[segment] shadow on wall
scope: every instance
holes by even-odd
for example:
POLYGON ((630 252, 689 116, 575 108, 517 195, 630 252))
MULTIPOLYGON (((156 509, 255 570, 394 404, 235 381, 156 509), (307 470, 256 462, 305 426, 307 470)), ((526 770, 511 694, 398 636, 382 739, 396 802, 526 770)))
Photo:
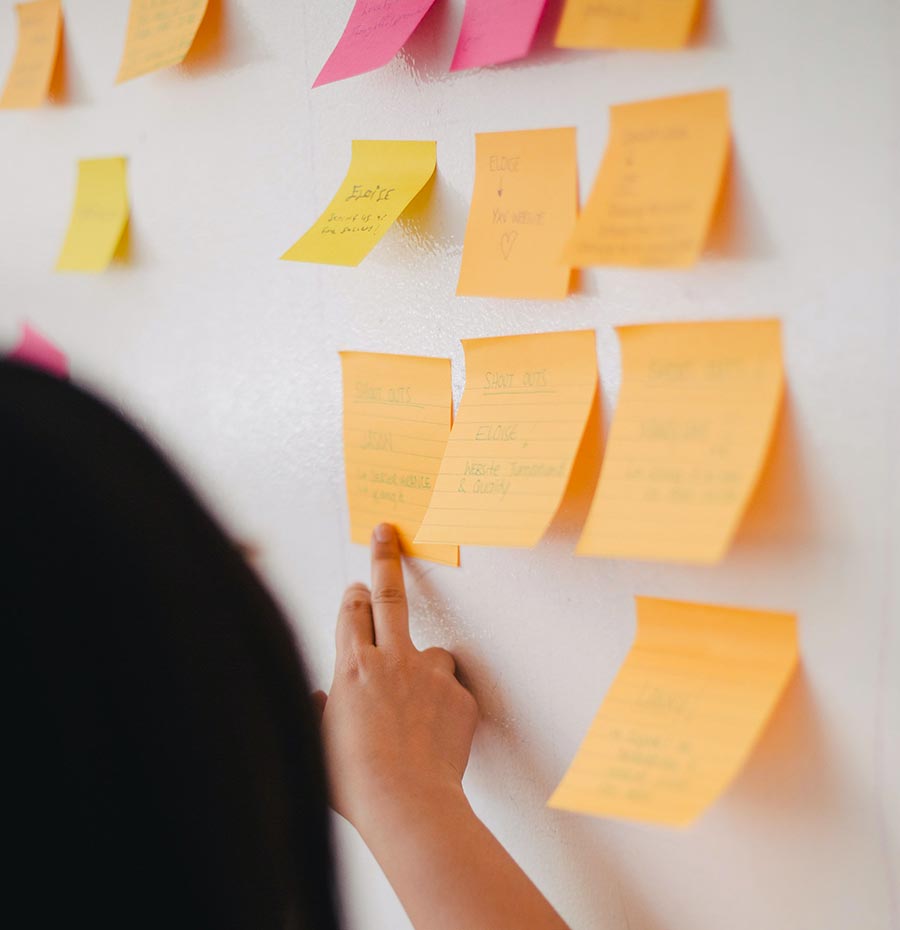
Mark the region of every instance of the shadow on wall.
POLYGON ((192 44, 179 69, 189 76, 199 76, 211 70, 236 69, 249 63, 264 60, 267 56, 260 41, 236 6, 226 0, 208 0, 207 10, 192 44))
POLYGON ((456 232, 465 230, 469 204, 439 175, 439 168, 418 194, 413 199, 398 219, 396 224, 401 232, 405 247, 436 256, 454 250, 461 255, 462 243, 462 234, 456 232))
POLYGON ((59 106, 69 106, 91 102, 86 94, 85 85, 81 73, 75 65, 71 53, 71 47, 67 37, 67 31, 63 23, 57 59, 51 79, 48 96, 52 105, 59 106))

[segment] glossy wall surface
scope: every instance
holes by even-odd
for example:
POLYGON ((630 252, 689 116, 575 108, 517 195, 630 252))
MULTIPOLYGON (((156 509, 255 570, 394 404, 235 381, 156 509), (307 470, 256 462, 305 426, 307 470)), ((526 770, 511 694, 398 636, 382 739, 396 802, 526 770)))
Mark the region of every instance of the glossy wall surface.
MULTIPOLYGON (((367 552, 349 543, 341 448, 340 348, 453 356, 456 400, 464 378, 461 337, 588 327, 597 329, 604 433, 614 410, 620 375, 615 324, 773 315, 783 319, 789 398, 768 472, 730 555, 714 568, 582 559, 572 553, 587 502, 573 502, 535 551, 463 549, 461 569, 410 565, 414 639, 452 647, 484 713, 466 782, 475 808, 578 930, 899 930, 900 920, 900 495, 900 9, 894 0, 711 0, 693 45, 681 53, 570 52, 553 49, 546 24, 530 59, 494 69, 448 75, 463 0, 439 0, 401 56, 380 72, 309 90, 342 29, 352 0, 214 1, 198 49, 184 67, 114 87, 127 16, 126 0, 66 0, 65 103, 34 112, 0 113, 0 346, 10 345, 25 317, 70 353, 74 375, 129 411, 177 460, 233 533, 260 547, 260 566, 293 618, 319 687, 329 684, 334 616, 344 584, 367 577, 367 552), (589 189, 606 141, 608 104, 719 86, 731 90, 735 155, 724 206, 701 264, 688 272, 595 270, 584 273, 580 293, 560 303, 454 297, 470 192, 475 131, 577 125, 582 196, 589 189), (800 621, 803 667, 748 765, 725 795, 691 830, 679 831, 585 818, 544 808, 634 637, 634 594, 797 611, 800 621), (327 202, 344 174, 353 138, 436 138, 439 174, 430 199, 356 270, 278 262, 327 202), (52 269, 68 220, 78 157, 128 155, 132 210, 130 262, 99 276, 58 275, 52 269)), ((349 930, 401 930, 409 925, 387 884, 352 831, 337 824, 349 930)), ((0 70, 14 54, 13 3, 0 0, 0 70)))

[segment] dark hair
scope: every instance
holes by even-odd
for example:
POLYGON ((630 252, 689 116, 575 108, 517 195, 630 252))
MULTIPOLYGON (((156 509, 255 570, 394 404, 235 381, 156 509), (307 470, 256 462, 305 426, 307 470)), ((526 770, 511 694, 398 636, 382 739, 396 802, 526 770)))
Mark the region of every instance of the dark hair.
POLYGON ((307 680, 288 625, 237 549, 151 444, 108 407, 76 387, 25 367, 0 362, 0 488, 2 492, 2 652, 9 692, 3 754, 11 781, 5 845, 14 860, 5 910, 19 909, 21 925, 56 927, 82 921, 91 928, 186 927, 329 930, 337 927, 326 786, 316 723, 307 680))

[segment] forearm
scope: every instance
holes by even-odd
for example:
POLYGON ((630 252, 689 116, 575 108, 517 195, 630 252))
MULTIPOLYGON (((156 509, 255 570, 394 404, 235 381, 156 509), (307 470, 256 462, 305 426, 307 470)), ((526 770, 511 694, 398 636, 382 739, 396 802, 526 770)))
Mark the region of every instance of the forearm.
POLYGON ((567 930, 566 925, 517 864, 473 812, 461 789, 453 788, 432 796, 403 797, 379 804, 361 832, 392 885, 417 930, 567 930))

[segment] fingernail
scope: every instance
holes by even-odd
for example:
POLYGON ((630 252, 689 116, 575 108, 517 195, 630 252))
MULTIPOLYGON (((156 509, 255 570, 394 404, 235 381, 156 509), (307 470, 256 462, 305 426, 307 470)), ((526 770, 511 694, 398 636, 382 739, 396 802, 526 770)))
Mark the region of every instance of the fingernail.
POLYGON ((373 536, 377 542, 385 543, 393 540, 394 536, 394 530, 393 526, 387 523, 381 523, 375 527, 373 536))

